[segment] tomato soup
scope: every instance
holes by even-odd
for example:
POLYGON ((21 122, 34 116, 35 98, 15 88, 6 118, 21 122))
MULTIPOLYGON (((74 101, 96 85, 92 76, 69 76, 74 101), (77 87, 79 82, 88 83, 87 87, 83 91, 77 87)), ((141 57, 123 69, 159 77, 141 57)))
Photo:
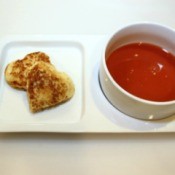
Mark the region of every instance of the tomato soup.
POLYGON ((170 53, 164 49, 155 45, 139 42, 141 43, 134 43, 126 45, 116 49, 111 55, 107 58, 106 63, 109 71, 114 80, 124 89, 128 92, 140 98, 152 101, 163 102, 168 101, 175 100, 175 56, 170 53))

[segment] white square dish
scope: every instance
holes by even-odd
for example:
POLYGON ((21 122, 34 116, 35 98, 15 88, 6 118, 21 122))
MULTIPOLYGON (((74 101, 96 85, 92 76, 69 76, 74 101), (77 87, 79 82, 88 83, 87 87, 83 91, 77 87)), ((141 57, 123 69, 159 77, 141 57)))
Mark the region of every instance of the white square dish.
POLYGON ((1 76, 1 87, 0 110, 0 114, 4 114, 0 116, 0 120, 6 120, 10 122, 29 123, 35 122, 50 123, 68 123, 77 122, 81 119, 82 111, 83 102, 82 104, 83 90, 82 86, 83 76, 83 72, 82 67, 84 58, 83 57, 83 50, 82 46, 75 42, 53 41, 40 42, 24 41, 23 42, 17 41, 11 41, 6 44, 2 50, 1 55, 1 63, 2 67, 1 76), (70 75, 73 80, 75 84, 79 84, 76 87, 76 92, 74 98, 66 103, 56 108, 52 108, 51 110, 47 110, 34 114, 29 111, 28 103, 25 91, 13 89, 5 82, 4 74, 5 66, 12 61, 23 58, 26 54, 37 51, 41 51, 47 53, 50 57, 52 64, 54 64, 57 69, 65 72, 70 75), (76 70, 74 68, 76 62, 76 70))
POLYGON ((173 116, 163 120, 155 121, 143 121, 132 118, 122 113, 113 107, 106 99, 101 90, 98 79, 99 62, 100 62, 103 46, 107 36, 85 35, 86 36, 73 35, 68 35, 66 36, 14 36, 8 37, 1 41, 0 50, 0 132, 79 132, 97 132, 101 133, 108 132, 112 133, 135 132, 175 132, 175 117, 173 116), (22 58, 27 54, 36 51, 41 51, 46 53, 50 56, 51 62, 55 65, 57 69, 66 72, 73 79, 75 86, 75 96, 68 102, 51 109, 45 110, 32 115, 29 109, 26 93, 25 91, 17 90, 10 87, 6 82, 4 76, 4 70, 8 63, 22 58))

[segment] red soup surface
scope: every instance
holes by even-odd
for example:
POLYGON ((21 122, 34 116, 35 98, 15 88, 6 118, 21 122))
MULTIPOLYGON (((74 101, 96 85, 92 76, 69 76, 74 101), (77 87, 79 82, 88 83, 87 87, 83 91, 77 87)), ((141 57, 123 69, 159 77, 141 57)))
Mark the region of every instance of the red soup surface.
POLYGON ((162 48, 155 45, 144 43, 132 43, 134 44, 129 44, 116 49, 107 59, 107 66, 110 73, 115 81, 124 89, 130 93, 136 96, 147 100, 154 101, 162 102, 166 101, 175 100, 175 56, 168 52, 162 48))

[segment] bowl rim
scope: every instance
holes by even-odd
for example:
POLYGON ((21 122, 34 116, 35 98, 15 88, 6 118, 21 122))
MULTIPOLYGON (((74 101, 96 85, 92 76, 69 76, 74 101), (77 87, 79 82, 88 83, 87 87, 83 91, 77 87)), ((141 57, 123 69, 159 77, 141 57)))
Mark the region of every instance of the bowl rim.
POLYGON ((172 28, 168 26, 157 23, 150 22, 146 21, 142 22, 140 22, 129 24, 119 28, 117 31, 113 32, 113 34, 109 36, 104 46, 102 57, 102 61, 103 67, 109 79, 112 83, 114 87, 118 89, 124 94, 130 98, 134 100, 145 104, 159 106, 171 105, 175 104, 175 100, 165 101, 162 102, 156 101, 147 100, 136 96, 130 93, 123 88, 114 80, 109 71, 106 64, 106 50, 109 45, 109 44, 115 35, 121 31, 134 26, 147 26, 158 27, 162 28, 166 30, 168 30, 175 33, 175 30, 172 28))

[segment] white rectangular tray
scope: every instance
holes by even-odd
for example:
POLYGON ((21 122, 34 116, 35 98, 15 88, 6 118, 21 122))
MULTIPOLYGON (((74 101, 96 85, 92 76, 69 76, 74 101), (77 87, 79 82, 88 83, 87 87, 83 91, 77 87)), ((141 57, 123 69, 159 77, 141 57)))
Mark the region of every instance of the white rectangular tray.
POLYGON ((79 133, 83 132, 92 133, 107 133, 158 132, 175 132, 175 116, 172 116, 166 119, 157 121, 144 121, 132 118, 122 113, 113 107, 106 99, 101 90, 98 79, 99 66, 107 36, 97 35, 71 35, 61 36, 57 35, 51 36, 35 36, 10 36, 1 40, 0 45, 0 132, 58 132, 79 133), (47 53, 50 57, 51 61, 56 67, 58 69, 65 72, 70 75, 74 82, 76 91, 74 97, 69 102, 51 109, 40 112, 36 114, 32 114, 29 110, 28 102, 25 91, 22 91, 11 88, 6 82, 4 76, 4 70, 8 63, 17 59, 22 59, 27 53, 41 51, 47 53))

